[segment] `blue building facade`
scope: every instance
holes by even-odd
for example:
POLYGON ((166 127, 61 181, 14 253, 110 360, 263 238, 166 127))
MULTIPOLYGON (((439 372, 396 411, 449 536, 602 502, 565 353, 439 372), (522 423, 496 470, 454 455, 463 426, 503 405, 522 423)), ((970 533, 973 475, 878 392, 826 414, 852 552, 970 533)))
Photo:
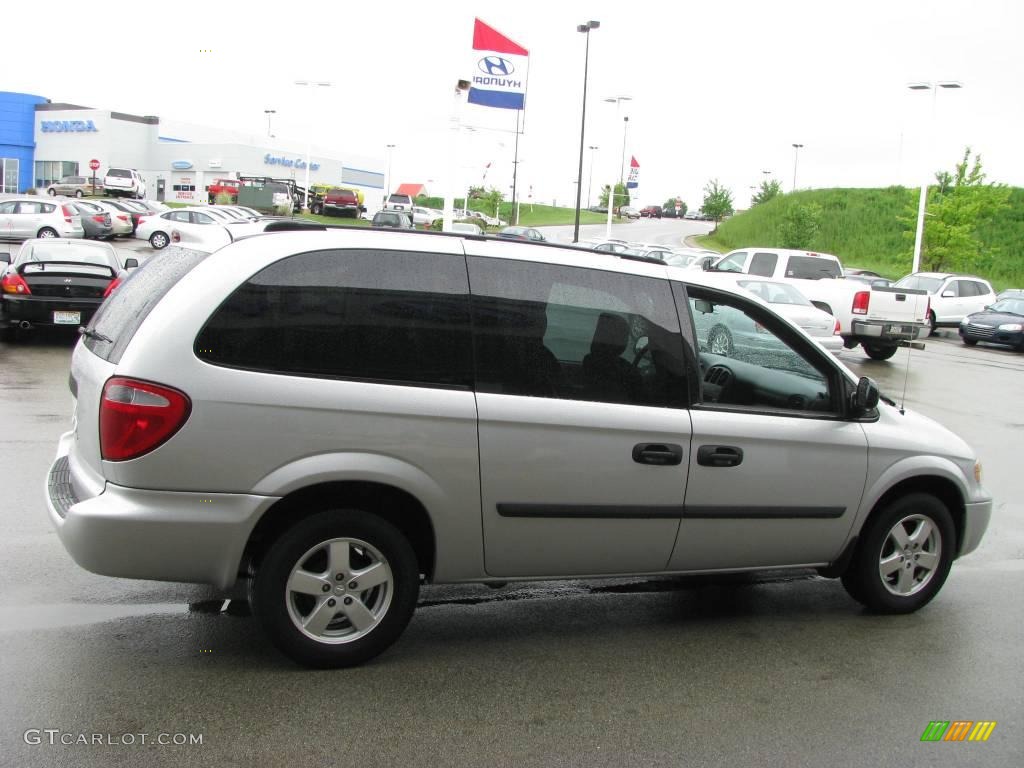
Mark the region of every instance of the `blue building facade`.
POLYGON ((0 91, 0 192, 9 193, 19 193, 33 187, 33 162, 35 146, 35 108, 37 104, 46 103, 47 99, 35 95, 0 91))

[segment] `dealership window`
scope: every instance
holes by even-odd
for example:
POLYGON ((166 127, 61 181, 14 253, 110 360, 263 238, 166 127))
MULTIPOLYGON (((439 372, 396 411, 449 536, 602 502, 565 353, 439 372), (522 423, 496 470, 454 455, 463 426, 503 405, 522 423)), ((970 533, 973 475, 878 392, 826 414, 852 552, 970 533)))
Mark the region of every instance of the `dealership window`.
POLYGON ((58 182, 65 177, 79 175, 79 163, 72 161, 35 161, 35 186, 38 188, 44 188, 58 182))
POLYGON ((196 188, 194 184, 174 184, 171 189, 176 192, 194 192, 196 188))
POLYGON ((18 189, 19 159, 0 158, 0 192, 17 194, 19 190, 18 189))

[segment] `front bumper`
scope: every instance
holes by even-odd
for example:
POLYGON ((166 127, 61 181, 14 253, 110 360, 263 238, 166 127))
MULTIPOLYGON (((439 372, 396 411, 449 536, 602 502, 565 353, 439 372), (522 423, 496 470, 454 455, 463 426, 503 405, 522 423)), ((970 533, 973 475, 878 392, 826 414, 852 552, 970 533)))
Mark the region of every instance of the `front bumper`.
POLYGON ((960 325, 958 331, 961 338, 976 341, 1020 347, 1024 347, 1024 331, 1002 331, 992 327, 981 327, 969 325, 960 325))
POLYGON ((59 453, 48 474, 46 492, 49 516, 64 547, 79 566, 94 573, 114 577, 209 584, 224 590, 236 581, 245 545, 255 524, 277 498, 239 494, 203 494, 133 489, 106 483, 98 495, 85 499, 78 499, 72 475, 73 471, 68 455, 59 453))
POLYGON ((918 323, 895 323, 882 321, 862 320, 853 320, 851 324, 851 335, 859 340, 871 342, 884 341, 896 343, 903 341, 910 341, 927 336, 930 329, 926 325, 918 323))
POLYGON ((978 547, 990 521, 993 503, 991 499, 965 504, 965 517, 963 538, 958 556, 962 556, 970 553, 978 547))

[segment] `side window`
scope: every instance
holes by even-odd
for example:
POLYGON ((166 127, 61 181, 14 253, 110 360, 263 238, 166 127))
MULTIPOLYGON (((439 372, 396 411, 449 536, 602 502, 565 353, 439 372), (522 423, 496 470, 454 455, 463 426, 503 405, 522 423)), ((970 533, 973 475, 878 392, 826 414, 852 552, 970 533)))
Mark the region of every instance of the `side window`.
POLYGON ((172 221, 188 223, 190 220, 190 213, 187 211, 175 211, 168 214, 165 218, 166 218, 172 221))
POLYGON ((19 202, 17 206, 16 212, 20 214, 37 214, 42 212, 41 205, 40 203, 32 202, 19 202))
POLYGON ((739 272, 743 272, 746 262, 748 254, 745 252, 736 252, 725 258, 716 265, 715 271, 739 272))
POLYGON ((194 223, 201 224, 212 224, 216 223, 213 217, 204 213, 198 212, 193 212, 192 215, 194 223))
POLYGON ((773 277, 778 258, 776 254, 766 253, 754 253, 749 270, 750 274, 768 277, 773 277))
POLYGON ((702 384, 701 400, 704 405, 807 412, 835 413, 838 409, 830 381, 830 369, 821 356, 776 318, 762 309, 737 297, 728 296, 704 289, 692 287, 687 290, 698 345, 702 384))
POLYGON ((943 293, 950 291, 952 292, 954 297, 962 297, 964 294, 961 288, 961 281, 955 280, 950 282, 944 290, 943 293))
POLYGON ((472 299, 477 388, 480 392, 618 403, 659 407, 685 407, 687 400, 686 370, 683 341, 668 281, 585 268, 470 257, 469 268, 472 299))
POLYGON ((213 364, 283 374, 364 379, 402 384, 471 387, 472 381, 468 287, 463 255, 363 250, 330 250, 296 254, 266 267, 241 285, 214 313, 194 343, 197 356, 213 364))
POLYGON ((7 202, 5 203, 0 203, 0 214, 13 214, 15 211, 17 203, 15 202, 7 202))

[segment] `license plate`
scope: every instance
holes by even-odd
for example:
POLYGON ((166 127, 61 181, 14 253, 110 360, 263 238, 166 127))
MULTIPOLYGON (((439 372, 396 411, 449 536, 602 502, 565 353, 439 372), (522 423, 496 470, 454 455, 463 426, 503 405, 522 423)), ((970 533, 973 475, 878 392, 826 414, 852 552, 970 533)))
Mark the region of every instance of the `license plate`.
POLYGON ((894 325, 890 327, 890 333, 894 334, 905 335, 910 335, 913 331, 913 326, 900 326, 894 325))
POLYGON ((81 313, 76 311, 53 311, 53 320, 54 324, 68 324, 79 325, 81 322, 81 313))

